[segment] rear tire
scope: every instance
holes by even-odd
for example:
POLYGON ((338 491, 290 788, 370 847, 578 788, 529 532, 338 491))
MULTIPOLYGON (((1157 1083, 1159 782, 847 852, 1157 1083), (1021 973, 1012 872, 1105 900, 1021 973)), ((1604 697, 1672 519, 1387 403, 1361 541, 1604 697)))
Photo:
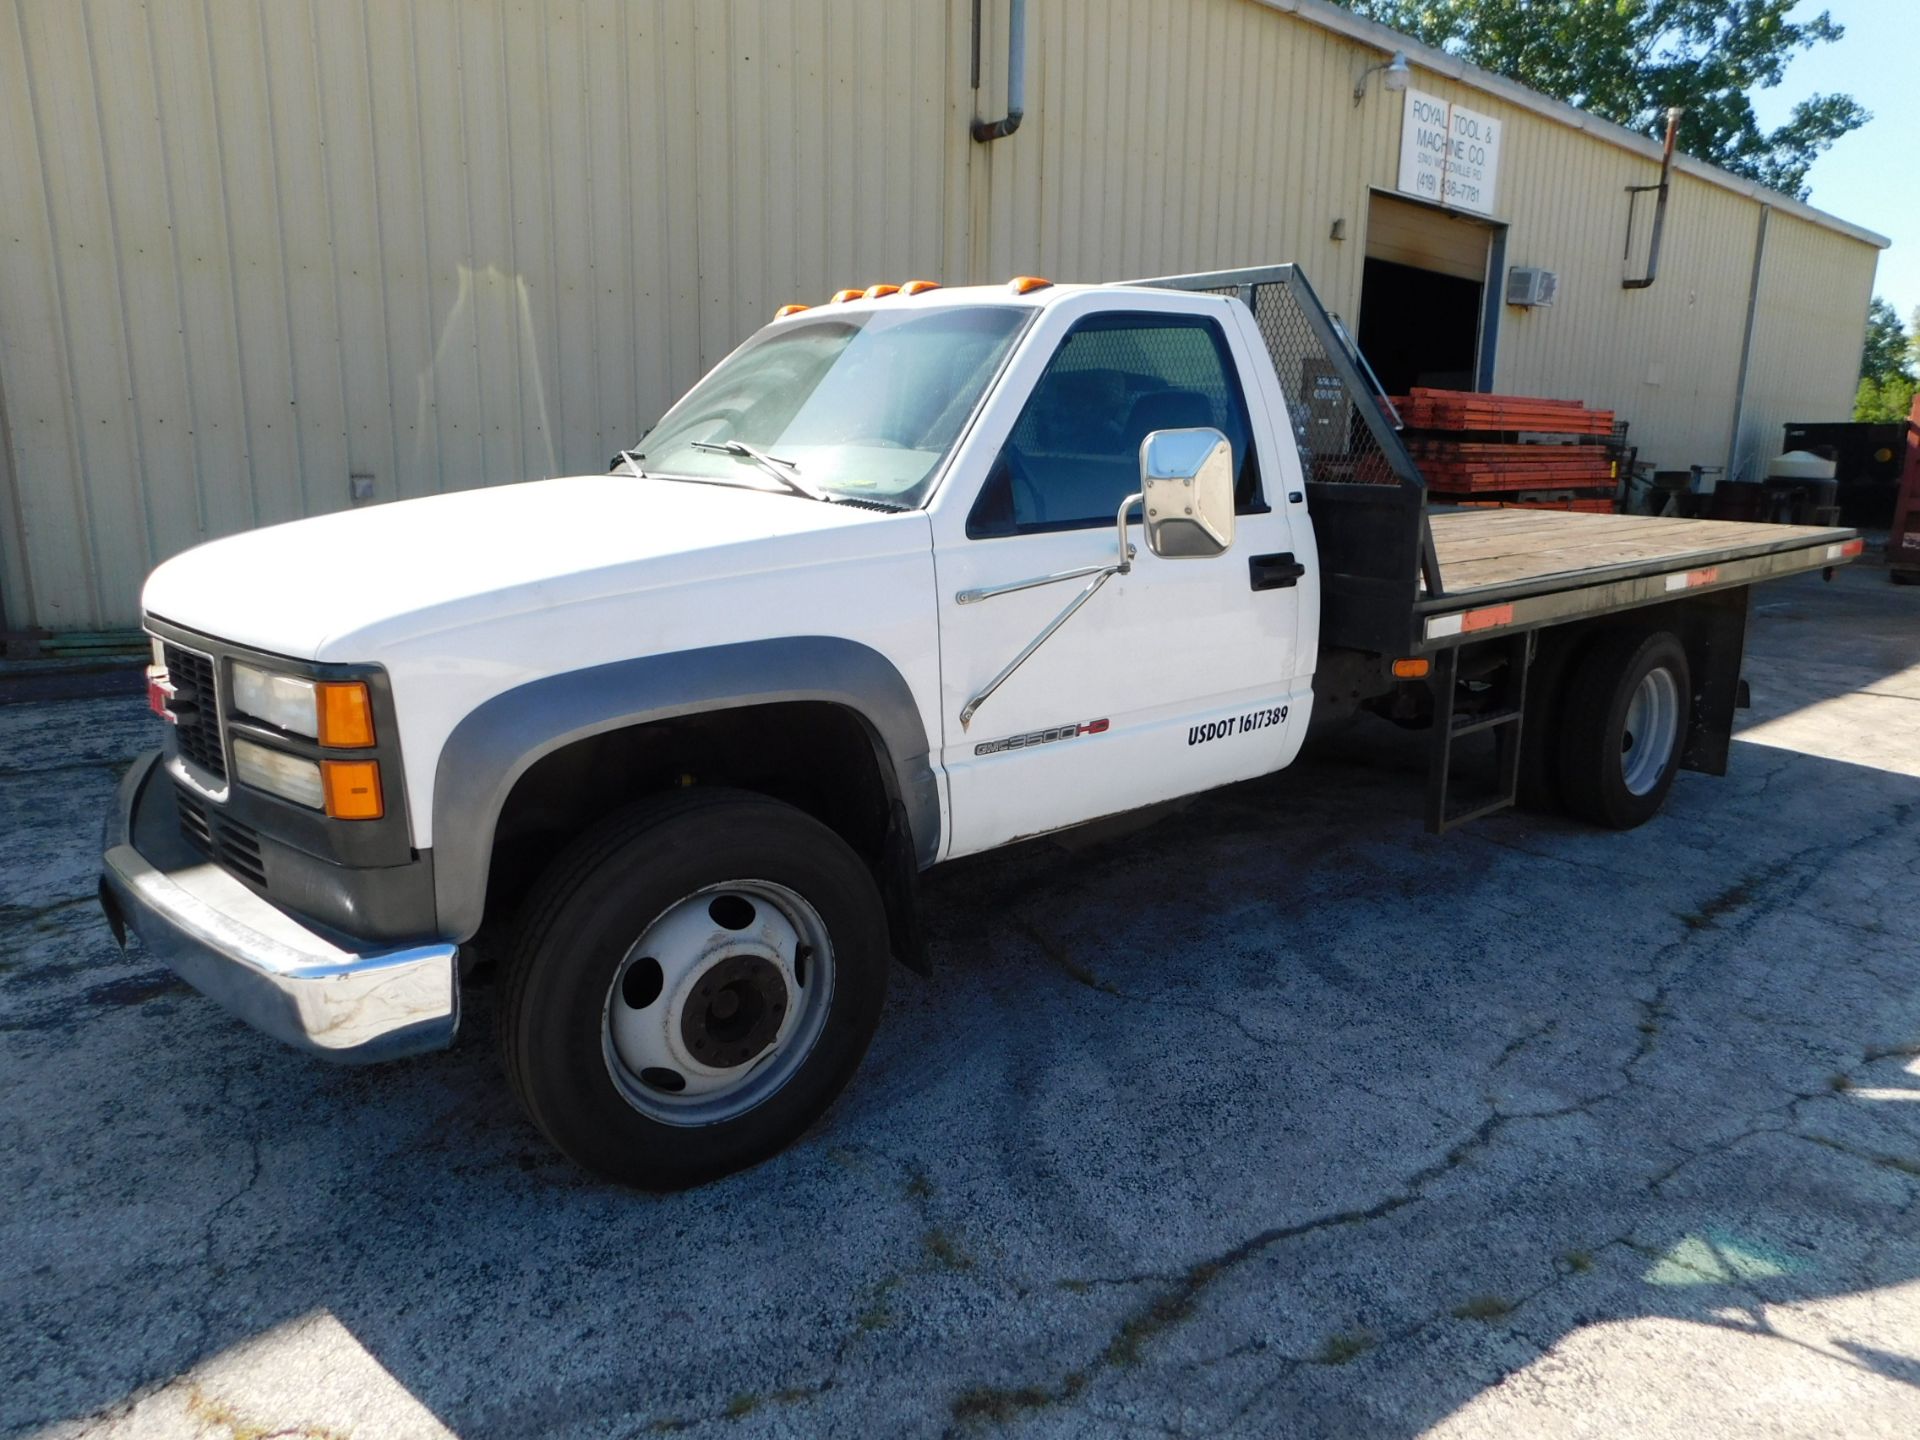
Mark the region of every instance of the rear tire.
POLYGON ((1678 771, 1690 719, 1691 681, 1685 649, 1672 633, 1626 631, 1600 635, 1572 666, 1560 712, 1558 763, 1559 792, 1569 812, 1596 825, 1617 829, 1634 828, 1658 814, 1678 771))
POLYGON ((554 1145, 585 1168, 646 1189, 678 1190, 767 1159, 805 1132, 849 1081, 878 1025, 888 976, 889 939, 882 900, 866 864, 835 832, 793 807, 747 792, 692 790, 647 800, 602 822, 560 855, 530 894, 504 969, 498 1036, 509 1081, 533 1121, 554 1145))
POLYGON ((1556 740, 1560 728, 1567 674, 1574 656, 1573 647, 1558 637, 1543 634, 1528 677, 1523 719, 1517 801, 1520 808, 1539 814, 1559 814, 1566 808, 1561 795, 1556 740))

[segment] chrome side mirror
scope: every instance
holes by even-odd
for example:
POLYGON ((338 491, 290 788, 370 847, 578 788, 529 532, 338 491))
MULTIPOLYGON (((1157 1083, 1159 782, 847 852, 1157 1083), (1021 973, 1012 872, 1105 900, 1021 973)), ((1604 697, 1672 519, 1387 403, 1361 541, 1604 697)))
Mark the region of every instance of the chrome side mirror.
POLYGON ((1231 445, 1219 430, 1205 427, 1154 431, 1143 440, 1140 452, 1141 500, 1148 549, 1162 558, 1211 558, 1224 552, 1232 545, 1235 522, 1234 481, 1231 445))

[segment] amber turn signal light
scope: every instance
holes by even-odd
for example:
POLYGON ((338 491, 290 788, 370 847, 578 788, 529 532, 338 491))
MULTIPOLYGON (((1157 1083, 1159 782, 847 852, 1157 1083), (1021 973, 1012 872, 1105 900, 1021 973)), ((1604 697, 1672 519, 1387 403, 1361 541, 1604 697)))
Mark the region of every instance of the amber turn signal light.
POLYGON ((1425 658, 1404 658, 1393 661, 1392 672, 1397 679, 1415 679, 1427 676, 1430 671, 1430 661, 1425 658))
POLYGON ((376 820, 382 818, 384 810, 378 763, 371 761, 325 760, 321 765, 326 813, 332 818, 346 820, 376 820))
POLYGON ((363 682, 343 683, 322 683, 316 686, 318 741, 324 748, 365 748, 376 744, 368 688, 363 682))

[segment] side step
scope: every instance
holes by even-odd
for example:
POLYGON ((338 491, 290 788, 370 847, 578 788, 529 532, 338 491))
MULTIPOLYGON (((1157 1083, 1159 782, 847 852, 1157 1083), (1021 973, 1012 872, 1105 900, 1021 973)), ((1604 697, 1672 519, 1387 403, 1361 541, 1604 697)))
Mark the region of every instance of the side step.
POLYGON ((1501 641, 1505 661, 1494 670, 1483 704, 1462 715, 1456 707, 1460 698, 1459 647, 1439 651, 1434 657, 1430 683, 1435 701, 1427 790, 1426 829, 1434 835, 1512 806, 1517 802, 1522 729, 1528 673, 1534 652, 1534 633, 1526 632, 1501 641), (1455 740, 1491 731, 1495 749, 1495 786, 1460 801, 1454 795, 1455 740))

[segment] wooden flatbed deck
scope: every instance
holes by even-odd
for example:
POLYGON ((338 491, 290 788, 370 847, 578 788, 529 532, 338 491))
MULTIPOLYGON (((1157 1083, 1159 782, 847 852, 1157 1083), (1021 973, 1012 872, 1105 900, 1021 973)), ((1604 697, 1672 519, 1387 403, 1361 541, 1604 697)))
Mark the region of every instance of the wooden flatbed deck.
POLYGON ((1551 624, 1845 563, 1860 551, 1856 532, 1852 529, 1509 509, 1441 511, 1429 515, 1443 595, 1421 595, 1414 605, 1417 633, 1426 644, 1457 644, 1474 634, 1551 624))
POLYGON ((1584 584, 1623 569, 1642 574, 1685 568, 1721 560, 1803 549, 1853 538, 1853 530, 1754 523, 1508 509, 1445 511, 1431 515, 1431 527, 1440 564, 1441 583, 1450 599, 1490 590, 1560 588, 1569 583, 1584 584))

